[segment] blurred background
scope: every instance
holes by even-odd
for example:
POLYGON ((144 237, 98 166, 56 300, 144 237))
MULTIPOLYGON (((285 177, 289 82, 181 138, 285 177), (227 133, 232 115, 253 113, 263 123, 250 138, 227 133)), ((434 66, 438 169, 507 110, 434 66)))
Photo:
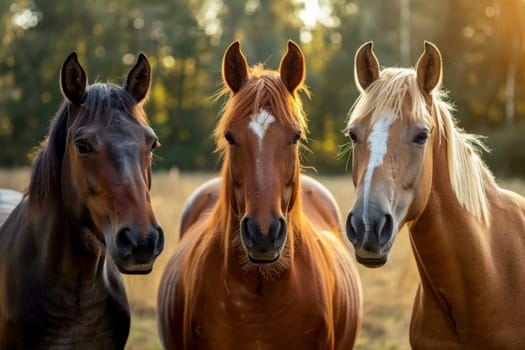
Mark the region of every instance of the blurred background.
POLYGON ((342 134, 348 110, 357 96, 353 75, 353 60, 356 49, 365 41, 373 40, 375 51, 383 66, 414 66, 422 51, 424 39, 438 44, 444 59, 444 87, 450 91, 449 99, 456 106, 459 125, 468 131, 488 135, 487 143, 493 151, 484 157, 494 172, 502 176, 525 176, 525 147, 520 147, 525 130, 525 0, 443 0, 439 1, 405 0, 380 1, 308 0, 192 0, 150 1, 127 0, 0 0, 0 168, 30 165, 32 150, 45 135, 50 121, 62 101, 58 83, 59 69, 69 52, 76 50, 91 82, 110 81, 120 85, 139 52, 144 52, 149 58, 154 70, 152 89, 146 110, 163 146, 159 149, 154 168, 207 171, 218 170, 217 158, 210 155, 214 148, 211 134, 223 101, 214 102, 211 96, 219 89, 221 60, 225 49, 233 40, 239 39, 250 64, 264 62, 269 68, 277 68, 289 37, 299 43, 305 52, 308 72, 306 82, 312 93, 311 100, 305 99, 305 107, 310 119, 311 139, 306 162, 324 174, 345 173, 345 160, 337 160, 338 146, 347 142, 342 134))

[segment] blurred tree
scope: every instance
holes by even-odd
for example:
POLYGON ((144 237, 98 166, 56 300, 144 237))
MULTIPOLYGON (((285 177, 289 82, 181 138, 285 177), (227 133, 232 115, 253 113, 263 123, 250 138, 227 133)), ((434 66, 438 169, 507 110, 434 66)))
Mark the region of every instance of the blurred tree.
POLYGON ((486 0, 475 2, 462 0, 450 2, 444 24, 437 41, 442 49, 445 60, 445 82, 458 106, 458 115, 468 128, 478 128, 488 125, 501 125, 505 123, 512 123, 523 118, 525 110, 518 108, 524 101, 524 91, 523 67, 517 62, 523 62, 525 57, 524 23, 524 2, 519 0, 486 0))
POLYGON ((142 42, 142 47, 148 47, 155 61, 155 75, 153 81, 151 99, 147 109, 163 145, 158 152, 160 159, 156 165, 163 167, 175 166, 184 169, 209 169, 208 158, 213 149, 212 140, 208 137, 214 121, 210 98, 215 88, 216 77, 213 73, 213 50, 205 23, 199 21, 200 12, 208 1, 195 1, 179 0, 173 3, 156 0, 143 5, 140 12, 144 19, 144 34, 147 38, 142 42))
POLYGON ((399 14, 399 7, 395 2, 371 1, 351 1, 337 0, 331 2, 332 25, 317 25, 311 32, 311 41, 306 45, 307 57, 307 63, 310 59, 309 79, 312 89, 312 101, 308 110, 311 119, 310 123, 314 139, 311 145, 312 153, 309 157, 314 165, 321 171, 340 172, 345 170, 345 161, 337 158, 339 146, 347 142, 342 133, 347 119, 347 114, 358 94, 354 79, 354 55, 359 46, 367 41, 373 41, 375 51, 384 66, 396 65, 399 60, 398 39, 399 16, 387 16, 383 14, 399 14))
MULTIPOLYGON (((336 158, 338 146, 346 142, 342 134, 348 111, 358 94, 353 77, 353 61, 356 50, 363 42, 374 40, 374 48, 383 66, 414 65, 423 48, 423 40, 431 40, 439 46, 444 58, 444 86, 450 90, 450 99, 455 103, 460 124, 470 130, 525 122, 525 7, 523 0, 444 0, 440 2, 417 0, 382 1, 378 0, 185 0, 140 2, 129 0, 90 1, 68 0, 0 0, 0 165, 5 166, 28 165, 27 155, 45 134, 49 121, 62 101, 58 85, 58 71, 69 51, 76 50, 92 82, 110 80, 119 85, 140 51, 147 53, 153 68, 153 84, 146 110, 161 140, 156 167, 178 167, 182 169, 217 169, 217 157, 210 155, 214 147, 211 135, 222 101, 214 104, 212 97, 220 86, 220 66, 225 47, 238 38, 250 63, 263 62, 270 68, 277 68, 288 38, 299 42, 306 55, 308 84, 313 99, 303 101, 310 119, 311 141, 307 164, 313 165, 323 172, 339 172, 344 170, 344 162, 336 158)), ((497 142, 504 142, 505 137, 497 136, 497 142)))
POLYGON ((199 1, 179 1, 169 4, 159 1, 151 1, 138 8, 135 1, 41 1, 36 3, 20 0, 10 3, 3 0, 0 5, 7 10, 1 18, 2 32, 2 49, 0 55, 0 84, 7 93, 3 94, 0 109, 0 147, 5 150, 0 155, 0 162, 5 165, 18 165, 27 164, 26 154, 45 134, 49 121, 62 100, 58 86, 58 73, 63 60, 70 51, 76 50, 88 73, 91 82, 110 79, 118 84, 123 84, 122 78, 133 63, 138 52, 143 51, 150 57, 154 72, 151 101, 147 106, 154 126, 167 146, 160 154, 164 166, 178 165, 184 167, 204 166, 206 154, 211 150, 211 143, 203 143, 199 138, 202 124, 209 126, 208 118, 206 98, 211 91, 207 74, 202 74, 211 62, 210 55, 203 54, 207 49, 207 37, 195 20, 195 13, 199 8, 199 1), (193 140, 191 145, 186 145, 188 138, 193 140), (184 156, 175 158, 174 153, 184 156))

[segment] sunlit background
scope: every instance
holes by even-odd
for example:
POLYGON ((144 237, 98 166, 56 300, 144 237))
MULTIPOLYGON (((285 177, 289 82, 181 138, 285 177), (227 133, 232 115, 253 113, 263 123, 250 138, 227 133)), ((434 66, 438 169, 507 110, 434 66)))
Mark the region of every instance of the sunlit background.
POLYGON ((307 156, 307 161, 323 173, 345 172, 345 162, 336 158, 339 145, 346 142, 341 132, 348 111, 357 95, 353 77, 353 58, 357 47, 366 41, 373 40, 375 50, 383 66, 413 66, 422 50, 424 39, 438 44, 444 58, 444 87, 450 91, 450 99, 456 106, 460 125, 470 131, 488 135, 492 153, 485 157, 497 175, 525 175, 525 147, 516 147, 524 131, 525 99, 524 58, 525 0, 447 0, 431 2, 421 0, 367 1, 321 0, 176 0, 172 1, 32 0, 0 0, 0 166, 7 167, 28 165, 32 149, 46 133, 48 124, 62 100, 58 84, 58 73, 63 60, 71 50, 77 51, 91 81, 112 81, 119 85, 139 52, 145 52, 154 67, 152 91, 146 110, 163 143, 155 169, 175 167, 184 170, 217 170, 210 135, 222 103, 210 98, 219 87, 221 57, 228 44, 238 38, 250 63, 264 62, 270 68, 276 69, 288 38, 299 42, 306 55, 308 71, 307 82, 313 96, 304 103, 310 119, 312 153, 307 156))

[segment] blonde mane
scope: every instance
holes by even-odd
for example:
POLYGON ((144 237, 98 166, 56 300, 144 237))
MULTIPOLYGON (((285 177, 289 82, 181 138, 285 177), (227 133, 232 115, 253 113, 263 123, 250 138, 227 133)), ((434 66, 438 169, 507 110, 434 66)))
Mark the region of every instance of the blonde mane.
POLYGON ((442 90, 437 90, 432 93, 432 110, 435 115, 435 120, 429 111, 428 104, 417 83, 415 69, 387 68, 380 72, 380 78, 372 83, 358 98, 350 110, 348 126, 364 118, 369 118, 369 125, 373 125, 385 110, 390 110, 394 118, 402 118, 405 98, 409 97, 411 102, 410 117, 414 122, 423 123, 432 128, 436 121, 440 138, 445 141, 447 148, 448 167, 451 186, 459 203, 482 223, 488 226, 490 225, 490 214, 487 202, 485 187, 487 183, 494 183, 494 178, 480 157, 480 152, 486 149, 479 136, 465 133, 462 129, 458 128, 452 114, 453 107, 444 100, 446 93, 442 90))

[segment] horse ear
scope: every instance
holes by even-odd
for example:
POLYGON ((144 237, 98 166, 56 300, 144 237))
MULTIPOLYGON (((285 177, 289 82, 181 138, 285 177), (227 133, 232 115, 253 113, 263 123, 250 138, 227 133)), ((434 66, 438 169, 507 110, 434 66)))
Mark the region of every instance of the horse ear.
POLYGON ((245 57, 241 51, 239 41, 235 41, 228 47, 224 55, 222 65, 222 71, 223 79, 233 93, 237 93, 244 83, 248 76, 248 65, 245 57))
POLYGON ((306 72, 305 65, 305 61, 304 56, 300 48, 296 43, 289 39, 287 46, 287 50, 281 61, 279 70, 281 78, 289 91, 293 94, 298 87, 304 82, 306 72))
POLYGON ((64 62, 60 74, 60 88, 64 98, 71 103, 78 104, 82 102, 84 98, 87 81, 87 77, 86 73, 78 61, 76 52, 71 52, 64 62))
POLYGON ((372 83, 379 78, 380 69, 378 60, 373 51, 373 42, 369 41, 361 46, 358 50, 355 57, 355 61, 354 65, 355 69, 354 73, 358 88, 363 91, 372 83))
POLYGON ((424 51, 417 63, 416 67, 417 77, 417 81, 420 88, 425 94, 430 95, 435 88, 441 83, 442 75, 442 57, 437 47, 433 44, 425 40, 424 45, 424 51))
POLYGON ((139 104, 146 98, 148 94, 150 89, 151 77, 151 68, 148 60, 146 56, 141 52, 138 56, 137 62, 129 72, 124 86, 124 89, 130 93, 139 104))

